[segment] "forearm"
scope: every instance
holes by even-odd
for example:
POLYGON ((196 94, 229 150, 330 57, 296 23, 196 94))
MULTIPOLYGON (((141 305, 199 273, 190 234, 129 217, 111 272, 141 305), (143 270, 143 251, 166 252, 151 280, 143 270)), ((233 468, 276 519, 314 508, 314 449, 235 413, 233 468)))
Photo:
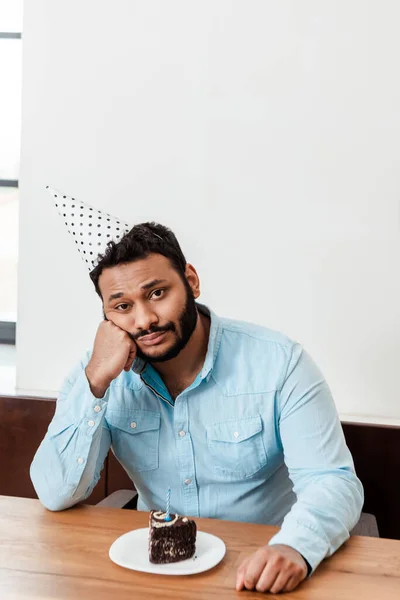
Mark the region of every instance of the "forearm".
POLYGON ((83 371, 66 394, 61 393, 58 401, 55 415, 32 463, 30 472, 32 481, 39 498, 45 506, 51 510, 63 510, 88 497, 98 480, 102 466, 110 445, 110 433, 104 425, 104 416, 106 408, 106 398, 98 399, 93 396, 83 371))
POLYGON ((270 542, 291 545, 302 554, 314 569, 327 556, 335 552, 348 537, 359 518, 363 503, 363 488, 355 473, 352 458, 346 444, 336 408, 328 386, 321 373, 307 354, 300 347, 295 346, 286 376, 279 395, 280 423, 279 429, 284 457, 297 499, 291 510, 285 518, 281 530, 270 542))
POLYGON ((90 362, 85 369, 85 372, 91 392, 96 398, 103 398, 112 380, 102 377, 100 377, 93 368, 90 362))
POLYGON ((270 540, 269 544, 284 544, 292 547, 302 554, 314 570, 324 558, 331 555, 348 539, 350 532, 358 521, 363 503, 363 487, 352 469, 344 468, 325 473, 312 473, 300 477, 295 486, 297 501, 285 518, 280 531, 270 540))

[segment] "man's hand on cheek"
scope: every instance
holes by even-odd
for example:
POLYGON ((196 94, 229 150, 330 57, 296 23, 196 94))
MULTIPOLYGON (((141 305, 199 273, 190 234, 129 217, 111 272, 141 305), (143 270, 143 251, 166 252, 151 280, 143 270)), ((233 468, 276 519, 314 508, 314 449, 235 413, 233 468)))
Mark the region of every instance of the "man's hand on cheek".
POLYGON ((137 346, 128 333, 109 320, 104 320, 100 324, 97 330, 91 357, 85 370, 86 374, 92 393, 98 398, 102 398, 112 381, 119 376, 122 370, 129 371, 131 368, 137 352, 137 346))
POLYGON ((289 546, 276 544, 278 545, 264 546, 243 561, 237 572, 236 589, 239 591, 243 589, 256 590, 262 592, 269 592, 273 593, 286 592, 294 590, 300 582, 306 578, 308 571, 307 565, 301 554, 289 546))
POLYGON ((137 352, 137 348, 136 344, 132 340, 132 344, 130 352, 126 363, 124 367, 124 371, 129 372, 132 367, 134 361, 136 357, 137 352))

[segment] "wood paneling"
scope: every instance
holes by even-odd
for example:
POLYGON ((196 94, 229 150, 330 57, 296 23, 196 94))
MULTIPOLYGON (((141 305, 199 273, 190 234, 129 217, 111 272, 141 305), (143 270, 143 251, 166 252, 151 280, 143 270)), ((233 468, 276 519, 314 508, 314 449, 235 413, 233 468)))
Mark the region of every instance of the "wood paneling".
MULTIPOLYGON (((55 401, 51 400, 26 397, 12 397, 0 396, 0 494, 5 495, 29 498, 38 498, 30 480, 29 469, 35 453, 44 437, 55 410, 55 401)), ((106 491, 105 483, 106 479, 106 473, 104 469, 101 478, 87 502, 91 504, 95 504, 105 497, 106 491)))
POLYGON ((342 424, 348 446, 353 456, 356 471, 364 486, 365 496, 364 512, 374 514, 377 519, 380 536, 389 538, 400 539, 400 428, 360 424, 342 424))

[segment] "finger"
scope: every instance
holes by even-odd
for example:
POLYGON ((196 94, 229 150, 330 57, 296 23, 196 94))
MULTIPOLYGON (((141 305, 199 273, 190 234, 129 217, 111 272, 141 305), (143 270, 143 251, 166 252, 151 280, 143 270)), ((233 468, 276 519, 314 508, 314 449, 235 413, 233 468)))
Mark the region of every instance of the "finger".
POLYGON ((125 371, 129 371, 132 367, 135 357, 135 356, 133 357, 128 359, 125 365, 124 369, 125 371))
POLYGON ((299 584, 302 580, 302 577, 297 575, 292 575, 287 581, 285 586, 283 590, 285 592, 289 592, 294 590, 299 584))
POLYGON ((134 344, 131 348, 131 349, 128 356, 127 361, 124 368, 125 371, 129 371, 131 369, 133 362, 136 357, 137 351, 136 344, 134 344))
POLYGON ((250 561, 250 557, 248 557, 242 562, 237 571, 236 580, 236 590, 239 591, 243 589, 244 585, 244 578, 247 567, 250 561))
POLYGON ((276 562, 272 561, 266 565, 259 578, 256 584, 256 590, 260 592, 265 592, 270 590, 278 576, 280 572, 280 568, 276 562))
POLYGON ((129 353, 129 357, 135 357, 137 353, 137 346, 135 342, 131 340, 131 343, 129 353))
POLYGON ((237 589, 241 590, 244 586, 244 581, 245 575, 247 571, 247 568, 253 556, 249 556, 245 559, 244 559, 237 571, 237 579, 236 583, 237 585, 237 589))
POLYGON ((270 587, 269 590, 271 593, 276 594, 280 592, 284 589, 287 584, 288 581, 291 577, 292 571, 290 570, 285 569, 285 570, 282 569, 279 573, 274 582, 270 587))
POLYGON ((264 553, 260 553, 256 552, 252 557, 247 567, 244 579, 244 585, 247 589, 251 590, 255 587, 264 568, 266 563, 266 557, 264 553))

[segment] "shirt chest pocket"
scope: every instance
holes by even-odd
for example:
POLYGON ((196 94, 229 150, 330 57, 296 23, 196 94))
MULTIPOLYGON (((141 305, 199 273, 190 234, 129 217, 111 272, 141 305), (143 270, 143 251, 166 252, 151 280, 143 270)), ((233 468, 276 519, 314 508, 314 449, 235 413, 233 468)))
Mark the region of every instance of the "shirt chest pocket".
POLYGON ((231 420, 210 425, 206 428, 208 447, 210 451, 215 472, 222 478, 226 480, 235 480, 251 477, 267 464, 267 456, 264 445, 262 432, 263 426, 260 415, 257 416, 231 420))
POLYGON ((121 462, 132 470, 137 472, 153 470, 158 468, 159 464, 159 451, 160 413, 156 412, 141 410, 135 410, 123 412, 116 410, 107 410, 107 414, 106 418, 110 429, 113 449, 116 456, 121 462))

